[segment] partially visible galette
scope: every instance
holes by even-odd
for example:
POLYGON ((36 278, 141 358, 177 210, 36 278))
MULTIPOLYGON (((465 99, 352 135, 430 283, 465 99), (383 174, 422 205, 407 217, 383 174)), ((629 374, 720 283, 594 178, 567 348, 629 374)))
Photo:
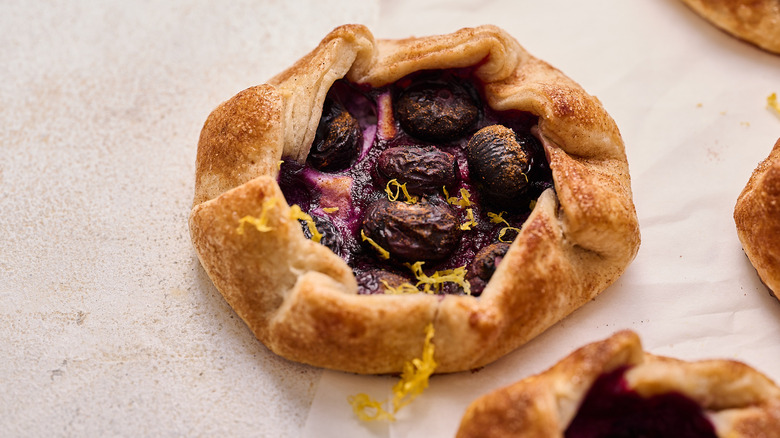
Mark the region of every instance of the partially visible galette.
POLYGON ((597 100, 556 69, 530 55, 509 35, 494 26, 463 29, 452 34, 399 40, 376 40, 364 26, 346 25, 331 32, 317 48, 268 83, 245 90, 218 107, 206 121, 198 146, 195 201, 190 220, 191 237, 203 266, 223 296, 265 345, 286 358, 324 367, 361 373, 395 373, 419 354, 431 327, 437 372, 452 372, 482 366, 518 347, 600 293, 620 276, 638 250, 639 234, 623 143, 616 125, 597 100))
POLYGON ((742 363, 729 360, 708 360, 689 362, 653 355, 643 351, 638 336, 631 331, 621 331, 605 340, 587 345, 577 350, 546 371, 480 397, 469 406, 463 416, 457 438, 541 437, 594 438, 634 437, 655 438, 773 438, 780 437, 780 388, 766 376, 742 363))
POLYGON ((768 157, 757 166, 737 200, 734 212, 734 217, 738 236, 741 242, 745 253, 755 268, 759 276, 776 298, 780 292, 780 139, 778 139, 768 157))
POLYGON ((780 2, 776 0, 681 0, 690 8, 712 24, 734 36, 749 42, 770 52, 780 53, 780 2))

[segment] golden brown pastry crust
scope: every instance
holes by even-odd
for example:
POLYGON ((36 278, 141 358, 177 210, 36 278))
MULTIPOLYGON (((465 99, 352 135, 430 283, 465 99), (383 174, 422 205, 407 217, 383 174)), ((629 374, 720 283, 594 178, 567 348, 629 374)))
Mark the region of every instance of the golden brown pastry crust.
POLYGON ((522 380, 476 399, 466 410, 456 437, 461 438, 479 437, 484 438, 512 437, 517 438, 549 438, 562 437, 566 429, 575 416, 588 391, 599 376, 625 366, 632 366, 624 375, 629 387, 645 397, 672 392, 682 393, 699 404, 714 427, 719 437, 740 438, 780 438, 780 389, 767 377, 743 363, 727 360, 709 360, 689 362, 644 353, 638 336, 630 331, 621 331, 602 341, 587 345, 575 351, 545 372, 522 380))
POLYGON ((768 157, 757 166, 737 200, 734 215, 738 236, 745 252, 761 279, 777 298, 780 291, 780 139, 778 139, 768 157))
POLYGON ((776 0, 681 0, 694 11, 713 24, 732 35, 756 45, 770 52, 780 53, 780 3, 776 0))
POLYGON ((598 100, 554 68, 528 54, 513 38, 494 25, 463 29, 452 34, 400 40, 376 40, 364 26, 348 25, 335 29, 312 52, 264 85, 246 89, 214 110, 205 123, 198 147, 194 206, 190 218, 191 236, 202 265, 220 292, 261 341, 273 351, 289 359, 327 368, 363 373, 390 373, 402 371, 403 363, 421 354, 426 324, 433 323, 437 372, 454 372, 482 366, 518 347, 597 295, 618 278, 636 254, 640 239, 624 148, 618 129, 598 100), (556 188, 545 192, 480 297, 446 295, 357 295, 357 282, 345 262, 326 248, 303 237, 276 183, 278 160, 305 160, 314 137, 327 91, 338 78, 379 87, 422 69, 476 66, 475 74, 485 85, 487 103, 496 110, 524 110, 539 116, 538 134, 546 150, 556 188), (260 214, 263 202, 272 197, 282 200, 269 214, 272 232, 261 233, 250 227, 241 236, 236 232, 241 216, 260 214))

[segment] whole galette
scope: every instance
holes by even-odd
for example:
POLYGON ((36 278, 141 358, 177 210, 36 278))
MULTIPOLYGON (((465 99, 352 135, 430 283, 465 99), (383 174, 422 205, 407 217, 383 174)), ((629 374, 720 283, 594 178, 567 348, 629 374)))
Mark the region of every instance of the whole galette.
POLYGON ((780 139, 778 139, 768 157, 757 166, 737 200, 734 212, 734 218, 738 236, 745 253, 757 272, 764 284, 768 287, 776 298, 780 292, 780 139))
POLYGON ((204 124, 198 147, 194 206, 190 218, 191 238, 204 269, 230 305, 266 347, 286 358, 317 366, 360 373, 396 373, 420 353, 431 332, 437 372, 453 372, 482 366, 515 349, 599 294, 619 277, 636 254, 640 239, 624 147, 618 128, 597 99, 553 67, 530 55, 509 34, 494 26, 467 28, 447 35, 379 41, 362 25, 346 25, 333 30, 313 51, 267 83, 244 90, 215 109, 204 124))
POLYGON ((751 43, 770 52, 780 53, 780 3, 776 0, 681 0, 690 8, 712 24, 734 36, 751 43))
POLYGON ((730 360, 707 360, 688 362, 657 356, 644 352, 637 334, 623 330, 605 340, 587 345, 575 351, 548 370, 487 394, 472 402, 462 418, 457 438, 497 438, 502 437, 525 438, 535 437, 598 438, 617 437, 674 438, 780 438, 780 388, 767 377, 745 364, 730 360))

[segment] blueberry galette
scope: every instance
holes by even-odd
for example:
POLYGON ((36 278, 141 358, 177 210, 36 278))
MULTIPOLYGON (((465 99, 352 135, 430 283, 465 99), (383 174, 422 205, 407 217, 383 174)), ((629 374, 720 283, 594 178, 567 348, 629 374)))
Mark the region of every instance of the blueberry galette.
POLYGON ((652 355, 643 351, 638 336, 631 331, 622 331, 603 341, 587 345, 577 350, 548 370, 487 394, 476 400, 468 407, 462 419, 457 438, 477 437, 484 438, 512 437, 517 438, 543 437, 590 438, 638 437, 651 438, 712 438, 719 437, 742 438, 780 438, 780 389, 767 377, 743 363, 727 360, 709 360, 690 362, 652 355))
POLYGON ((719 28, 738 38, 742 39, 771 52, 780 53, 780 2, 776 0, 681 0, 694 11, 719 28))
POLYGON ((203 267, 227 301, 267 347, 286 358, 324 367, 361 373, 401 372, 406 361, 420 354, 429 325, 433 330, 436 372, 452 372, 482 366, 518 347, 600 293, 619 277, 639 249, 639 233, 623 142, 615 124, 598 101, 556 69, 528 54, 511 36, 493 26, 464 29, 448 35, 377 41, 364 26, 346 25, 331 32, 318 47, 267 84, 249 88, 219 106, 206 121, 198 145, 195 200, 190 219, 191 236, 203 267))
POLYGON ((745 252, 763 282, 772 292, 775 297, 780 298, 780 239, 780 139, 778 139, 768 157, 757 166, 739 197, 735 206, 734 217, 738 236, 745 252))

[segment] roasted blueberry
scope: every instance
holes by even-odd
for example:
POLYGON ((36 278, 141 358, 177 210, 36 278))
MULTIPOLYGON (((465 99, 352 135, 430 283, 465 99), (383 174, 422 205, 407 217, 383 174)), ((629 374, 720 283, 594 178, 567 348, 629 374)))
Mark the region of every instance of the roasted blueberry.
POLYGON ((440 260, 448 256, 457 246, 460 240, 461 232, 458 218, 446 203, 423 199, 413 204, 397 201, 392 202, 383 197, 370 205, 363 220, 362 229, 366 236, 389 252, 391 256, 406 261, 427 261, 440 260))
POLYGON ((401 126, 408 134, 423 140, 433 142, 448 142, 464 136, 475 128, 480 114, 477 103, 470 93, 462 86, 454 82, 422 82, 408 88, 401 93, 394 104, 395 114, 401 126))
POLYGON ((433 146, 400 146, 387 149, 377 158, 377 173, 386 180, 396 179, 400 183, 405 183, 407 189, 410 193, 421 194, 432 191, 438 191, 444 186, 449 186, 455 183, 458 177, 456 166, 456 161, 454 156, 433 146))
MULTIPOLYGON (((335 226, 328 219, 318 216, 312 215, 313 222, 318 232, 322 235, 319 243, 327 247, 337 255, 341 254, 342 241, 341 234, 335 226)), ((304 221, 300 221, 305 238, 311 239, 312 235, 307 222, 304 221)))
POLYGON ((364 294, 382 294, 386 293, 387 286, 393 288, 397 288, 405 283, 410 283, 409 279, 400 275, 385 270, 377 269, 370 269, 372 270, 362 271, 355 274, 359 289, 359 293, 364 294))
POLYGON ((363 140, 362 133, 358 122, 344 107, 335 100, 327 99, 308 158, 312 166, 318 170, 331 172, 345 169, 353 163, 357 156, 363 140))
POLYGON ((466 277, 470 284, 472 295, 476 296, 480 295, 491 278, 497 267, 507 252, 510 246, 508 243, 494 243, 483 248, 476 254, 474 259, 468 267, 466 277))
POLYGON ((501 125, 492 125, 481 129, 473 135, 468 144, 467 151, 467 159, 471 175, 477 182, 480 187, 481 192, 489 198, 502 204, 509 203, 524 193, 529 186, 528 176, 534 163, 531 153, 537 141, 532 135, 519 136, 511 129, 501 125))

